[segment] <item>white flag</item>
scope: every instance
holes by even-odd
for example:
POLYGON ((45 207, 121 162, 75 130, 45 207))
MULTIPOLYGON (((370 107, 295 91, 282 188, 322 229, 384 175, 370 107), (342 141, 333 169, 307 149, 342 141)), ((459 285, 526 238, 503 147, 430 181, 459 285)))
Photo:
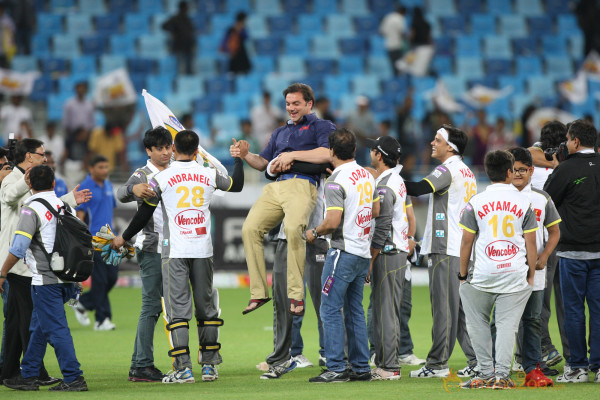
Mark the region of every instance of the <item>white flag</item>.
POLYGON ((134 87, 125 68, 119 68, 102 76, 97 79, 94 91, 94 102, 99 107, 107 107, 124 106, 136 103, 136 95, 134 87))
POLYGON ((430 99, 443 111, 448 113, 461 112, 464 110, 463 105, 457 102, 450 93, 442 79, 438 79, 434 88, 426 93, 425 92, 425 97, 430 99))
POLYGON ((580 104, 585 102, 587 100, 588 96, 587 77, 585 72, 579 71, 574 79, 564 81, 559 84, 559 90, 562 96, 564 97, 572 103, 580 104))
POLYGON ((598 80, 600 77, 600 55, 594 50, 592 50, 585 59, 581 68, 581 71, 585 72, 589 78, 598 80))
POLYGON ((480 85, 476 85, 463 95, 465 101, 474 107, 481 108, 486 106, 501 98, 506 96, 513 91, 512 87, 507 87, 501 90, 491 88, 480 85))
POLYGON ((575 120, 576 118, 573 114, 556 108, 548 107, 543 108, 539 108, 532 113, 526 122, 526 127, 533 135, 533 137, 539 137, 542 127, 547 123, 553 121, 559 121, 566 124, 575 120))
POLYGON ((5 69, 0 69, 0 93, 15 95, 22 95, 27 96, 31 93, 35 80, 39 77, 39 72, 34 71, 23 73, 5 69))
MULTIPOLYGON (((177 132, 186 129, 178 120, 170 109, 166 105, 143 89, 142 93, 150 119, 152 127, 164 126, 171 134, 174 140, 177 132)), ((196 160, 199 164, 203 163, 204 166, 214 168, 222 174, 228 177, 228 172, 218 159, 213 156, 200 145, 198 146, 200 158, 196 160)))

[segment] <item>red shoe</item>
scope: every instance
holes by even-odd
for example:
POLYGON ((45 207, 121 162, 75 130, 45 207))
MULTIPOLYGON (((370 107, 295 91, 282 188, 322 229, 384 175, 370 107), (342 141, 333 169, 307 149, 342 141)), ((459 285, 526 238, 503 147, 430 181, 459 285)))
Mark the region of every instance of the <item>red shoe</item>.
POLYGON ((538 364, 536 368, 528 373, 526 376, 524 385, 528 387, 542 387, 553 386, 554 382, 550 378, 546 377, 540 368, 540 364, 538 364))

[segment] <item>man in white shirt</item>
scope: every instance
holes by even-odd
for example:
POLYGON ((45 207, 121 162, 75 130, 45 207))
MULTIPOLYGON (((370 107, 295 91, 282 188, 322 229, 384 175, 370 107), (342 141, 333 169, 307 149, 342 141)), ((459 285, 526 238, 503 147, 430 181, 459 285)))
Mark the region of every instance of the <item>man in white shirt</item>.
POLYGON ((86 97, 88 90, 88 84, 86 81, 82 81, 75 84, 75 96, 69 99, 65 104, 63 110, 62 124, 68 137, 73 135, 78 128, 85 128, 88 134, 91 132, 95 125, 94 113, 95 109, 93 102, 86 97))
POLYGON ((398 60, 402 57, 404 45, 404 36, 407 27, 405 15, 407 9, 403 6, 399 6, 396 10, 386 15, 381 22, 379 30, 384 39, 385 43, 384 44, 388 54, 394 74, 398 75, 399 72, 395 65, 398 60))
POLYGON ((18 139, 23 138, 32 138, 32 130, 31 126, 32 122, 32 113, 30 109, 22 104, 23 97, 20 95, 13 95, 11 98, 10 103, 3 106, 0 111, 0 120, 2 121, 3 131, 6 141, 8 138, 8 133, 15 133, 15 137, 18 139))
POLYGON ((326 216, 321 224, 305 232, 306 240, 311 243, 321 236, 332 233, 331 247, 327 254, 322 276, 321 318, 323 324, 325 354, 327 370, 308 380, 312 383, 345 382, 351 380, 370 380, 369 351, 364 310, 362 305, 364 284, 369 268, 372 217, 379 215, 379 198, 376 193, 374 178, 367 170, 359 166, 354 159, 356 148, 356 136, 348 129, 338 129, 328 136, 330 155, 335 169, 325 185, 325 194, 326 216), (348 343, 348 356, 345 360, 345 350, 346 335, 348 343))
POLYGON ((268 91, 264 91, 262 95, 262 102, 251 109, 250 117, 252 128, 252 137, 259 142, 261 149, 265 147, 269 141, 271 134, 278 126, 279 121, 284 118, 284 114, 282 110, 271 104, 271 96, 268 91))
POLYGON ((463 230, 460 252, 460 295, 464 308, 468 332, 477 357, 478 370, 475 376, 461 386, 466 389, 482 388, 509 389, 516 387, 510 376, 510 368, 516 333, 524 309, 532 291, 537 255, 536 239, 537 223, 529 198, 512 185, 514 174, 514 157, 508 151, 495 151, 487 154, 484 163, 486 173, 492 183, 485 191, 472 197, 465 208, 460 220, 460 226, 463 230), (488 320, 494 309, 496 325, 495 362, 492 358, 492 338, 488 320), (475 250, 474 264, 470 281, 467 282, 473 246, 475 250))

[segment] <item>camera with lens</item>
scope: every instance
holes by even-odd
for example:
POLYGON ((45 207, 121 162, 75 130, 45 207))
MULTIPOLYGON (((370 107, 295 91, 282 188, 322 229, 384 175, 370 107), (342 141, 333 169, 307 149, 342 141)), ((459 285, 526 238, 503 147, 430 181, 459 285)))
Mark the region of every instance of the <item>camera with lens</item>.
POLYGON ((548 162, 553 160, 553 155, 556 155, 556 157, 559 162, 563 162, 568 156, 569 154, 566 142, 561 142, 557 147, 553 147, 545 149, 544 152, 545 158, 548 162))

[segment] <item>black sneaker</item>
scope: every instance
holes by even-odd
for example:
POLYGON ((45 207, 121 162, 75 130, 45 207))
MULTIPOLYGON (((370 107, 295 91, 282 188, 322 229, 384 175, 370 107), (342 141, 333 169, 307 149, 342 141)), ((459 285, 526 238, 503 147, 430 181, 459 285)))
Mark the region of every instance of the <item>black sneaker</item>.
POLYGON ((552 368, 545 366, 547 367, 541 368, 541 370, 545 376, 555 376, 559 374, 559 371, 556 369, 552 368))
POLYGON ((84 391, 89 391, 85 380, 83 376, 78 376, 74 381, 69 383, 61 382, 60 384, 50 388, 49 391, 79 392, 84 391))
POLYGON ((356 372, 350 369, 349 368, 348 373, 349 381, 370 381, 372 378, 371 371, 360 372, 356 372))
POLYGON ((27 378, 23 378, 20 374, 13 378, 5 379, 3 382, 6 387, 17 390, 30 391, 39 391, 39 386, 36 382, 37 377, 27 378))
POLYGON ((34 378, 36 379, 36 383, 40 386, 48 386, 56 384, 61 382, 63 380, 62 379, 49 376, 48 376, 44 378, 34 378))
POLYGON ((165 375, 159 370, 154 366, 150 366, 146 367, 141 367, 133 369, 133 374, 129 380, 135 382, 161 382, 165 375))
POLYGON ((342 382, 346 382, 350 380, 350 374, 345 370, 341 372, 337 372, 328 370, 323 370, 321 374, 315 377, 309 379, 309 383, 327 383, 342 382))

